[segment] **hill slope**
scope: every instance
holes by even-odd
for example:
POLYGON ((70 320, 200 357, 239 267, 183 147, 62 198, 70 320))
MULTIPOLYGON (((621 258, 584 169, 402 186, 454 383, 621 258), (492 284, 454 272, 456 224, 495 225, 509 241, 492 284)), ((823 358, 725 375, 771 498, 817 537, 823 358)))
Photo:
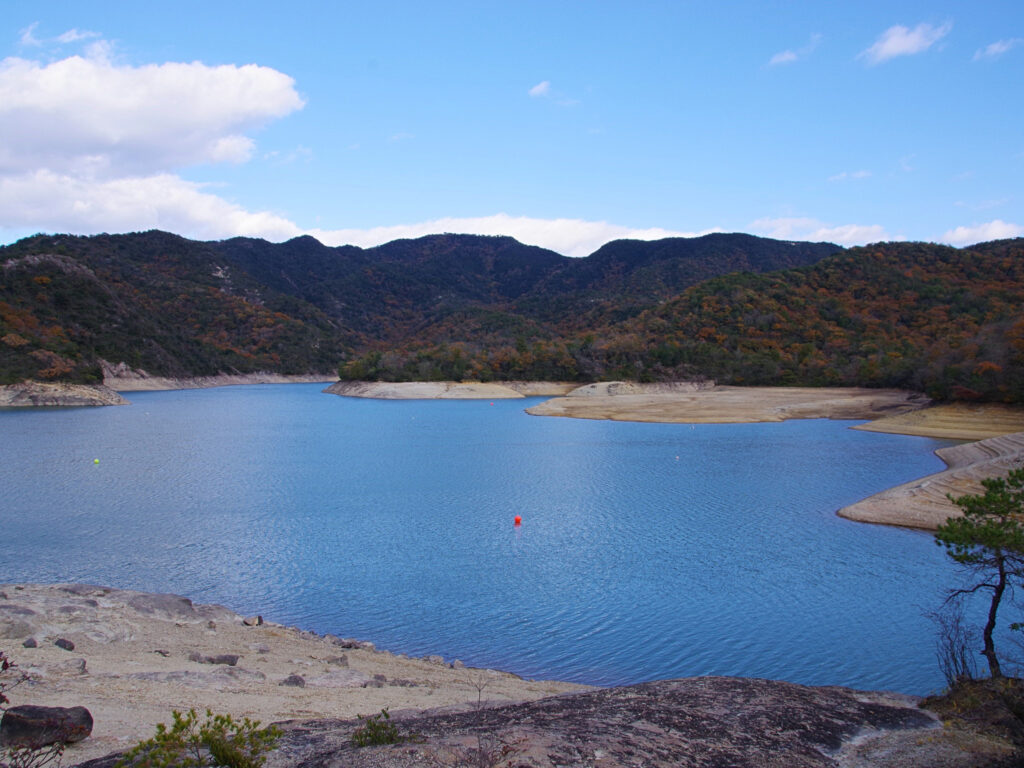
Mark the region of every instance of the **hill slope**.
POLYGON ((839 249, 831 244, 782 243, 739 234, 647 242, 620 241, 585 259, 572 259, 504 237, 442 235, 396 241, 375 248, 327 247, 307 236, 279 244, 244 238, 207 243, 156 232, 88 237, 36 236, 0 249, 0 384, 29 378, 86 382, 100 380, 100 359, 175 377, 268 370, 286 374, 329 371, 355 353, 472 339, 479 343, 515 343, 520 339, 554 339, 576 330, 632 318, 707 276, 741 267, 760 270, 813 262, 839 249))

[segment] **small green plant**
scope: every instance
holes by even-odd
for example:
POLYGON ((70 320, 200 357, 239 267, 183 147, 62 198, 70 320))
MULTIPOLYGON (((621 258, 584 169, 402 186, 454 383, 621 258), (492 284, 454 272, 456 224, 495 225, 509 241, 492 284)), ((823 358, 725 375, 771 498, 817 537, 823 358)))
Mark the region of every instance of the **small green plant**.
POLYGON ((367 717, 359 716, 359 720, 364 723, 352 733, 352 742, 358 747, 373 745, 394 744, 403 740, 396 725, 392 722, 387 708, 383 708, 379 714, 367 717))
POLYGON ((141 742, 125 754, 114 768, 205 768, 212 765, 227 768, 258 768, 265 762, 265 753, 272 749, 281 735, 281 730, 273 726, 261 730, 259 721, 252 721, 247 717, 238 723, 230 715, 214 714, 207 709, 205 722, 201 723, 194 709, 185 714, 174 710, 172 714, 173 720, 170 729, 163 722, 157 725, 156 734, 150 739, 141 742))

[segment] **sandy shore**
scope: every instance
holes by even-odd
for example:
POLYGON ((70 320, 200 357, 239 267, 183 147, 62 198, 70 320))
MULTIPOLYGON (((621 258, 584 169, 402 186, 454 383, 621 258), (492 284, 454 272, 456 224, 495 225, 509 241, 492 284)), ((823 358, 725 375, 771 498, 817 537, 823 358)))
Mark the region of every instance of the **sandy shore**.
POLYGON ((1024 407, 990 403, 980 404, 954 403, 933 406, 923 409, 886 417, 855 427, 861 430, 961 440, 979 440, 1024 431, 1024 407))
POLYGON ((335 383, 325 389, 326 393, 349 397, 384 399, 511 399, 535 396, 556 396, 565 394, 576 388, 576 384, 553 382, 456 382, 452 381, 432 382, 382 382, 347 381, 335 383))
POLYGON ((949 466, 947 470, 894 487, 839 510, 838 515, 852 520, 933 530, 952 516, 959 516, 960 510, 947 498, 947 494, 958 496, 984 492, 981 480, 988 477, 1005 476, 1009 470, 1024 466, 1024 431, 940 449, 935 452, 949 466))
POLYGON ((55 382, 43 382, 27 381, 17 384, 0 386, 0 407, 66 407, 126 405, 127 401, 111 388, 99 385, 84 385, 55 382))
POLYGON ((208 388, 226 386, 261 384, 322 383, 334 381, 336 377, 328 374, 316 375, 287 375, 263 372, 250 374, 220 374, 216 376, 184 378, 172 378, 143 375, 105 375, 104 385, 113 390, 122 392, 141 391, 154 391, 208 388))
POLYGON ((571 392, 569 396, 556 398, 527 409, 533 415, 648 422, 695 423, 730 423, 775 422, 791 419, 823 418, 844 419, 872 419, 895 413, 903 413, 921 408, 929 402, 923 395, 907 391, 851 388, 789 388, 714 386, 703 388, 698 385, 648 385, 613 382, 571 392))
POLYGON ((321 636, 268 622, 260 626, 245 626, 242 616, 220 606, 198 606, 183 598, 80 585, 0 585, 0 648, 34 680, 8 691, 13 705, 86 706, 95 720, 92 737, 69 747, 63 762, 68 765, 124 749, 153 734, 157 722, 169 723, 172 709, 222 712, 269 722, 293 718, 348 718, 377 713, 385 706, 395 710, 441 707, 485 700, 524 701, 587 688, 569 683, 527 681, 507 673, 463 667, 453 660, 408 658, 373 649, 372 644, 321 636), (189 660, 223 655, 238 655, 235 665, 189 660), (75 643, 71 652, 53 644, 60 637, 75 643), (303 686, 281 684, 293 674, 301 678, 303 686), (39 647, 22 646, 31 637, 39 647))

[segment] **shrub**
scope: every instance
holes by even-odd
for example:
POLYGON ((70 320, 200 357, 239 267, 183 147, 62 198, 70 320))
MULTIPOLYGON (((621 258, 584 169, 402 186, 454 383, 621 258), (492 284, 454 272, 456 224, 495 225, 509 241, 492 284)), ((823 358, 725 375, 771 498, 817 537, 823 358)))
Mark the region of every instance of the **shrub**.
POLYGON ((273 726, 260 731, 258 722, 245 718, 237 723, 230 715, 214 714, 207 709, 205 722, 200 724, 195 710, 190 710, 186 715, 176 711, 172 712, 173 721, 170 729, 162 723, 157 725, 155 736, 139 743, 118 762, 116 768, 160 768, 167 765, 176 768, 204 768, 211 765, 229 768, 258 768, 265 762, 265 753, 272 749, 281 735, 281 730, 273 726))
POLYGON ((398 743, 403 740, 396 726, 391 720, 387 708, 383 708, 379 714, 367 717, 359 716, 359 720, 364 723, 352 733, 352 742, 358 747, 398 743))

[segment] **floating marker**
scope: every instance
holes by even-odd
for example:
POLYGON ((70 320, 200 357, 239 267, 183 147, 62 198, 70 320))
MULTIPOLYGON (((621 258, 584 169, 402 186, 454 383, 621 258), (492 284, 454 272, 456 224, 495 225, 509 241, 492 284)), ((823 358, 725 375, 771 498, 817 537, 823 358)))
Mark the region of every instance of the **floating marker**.
POLYGON ((97 458, 95 459, 94 460, 94 464, 99 464, 100 462, 101 461, 97 458))
POLYGON ((521 524, 521 516, 517 515, 514 518, 514 525, 516 526, 520 526, 521 524))

